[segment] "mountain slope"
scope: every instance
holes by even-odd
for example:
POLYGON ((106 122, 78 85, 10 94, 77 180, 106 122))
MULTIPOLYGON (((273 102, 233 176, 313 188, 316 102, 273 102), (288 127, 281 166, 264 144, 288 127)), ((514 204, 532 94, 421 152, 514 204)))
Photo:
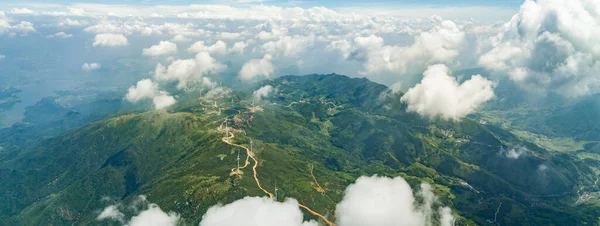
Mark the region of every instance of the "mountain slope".
MULTIPOLYGON (((278 199, 293 197, 301 204, 333 221, 335 205, 341 200, 345 187, 364 175, 402 176, 415 188, 422 180, 431 183, 442 204, 453 207, 461 216, 456 224, 476 223, 482 225, 490 221, 499 224, 548 225, 591 224, 598 223, 598 204, 586 202, 573 206, 580 195, 597 191, 596 175, 583 161, 566 154, 554 155, 497 127, 481 124, 468 119, 459 122, 429 121, 407 111, 399 100, 402 93, 388 93, 387 87, 367 81, 334 75, 286 76, 264 82, 277 90, 265 100, 254 104, 243 94, 220 88, 213 90, 199 98, 190 98, 171 111, 155 111, 138 114, 129 114, 93 123, 62 136, 45 140, 22 156, 2 163, 0 167, 0 197, 2 222, 26 225, 108 224, 94 219, 110 200, 131 200, 142 193, 165 210, 178 212, 187 223, 197 224, 206 210, 217 203, 228 203, 246 196, 263 196, 278 190, 278 199), (241 160, 243 174, 236 173, 238 152, 241 160), (505 153, 516 148, 521 151, 517 157, 505 153), (228 132, 233 134, 232 138, 225 138, 228 132)), ((321 219, 306 210, 305 218, 321 219)))

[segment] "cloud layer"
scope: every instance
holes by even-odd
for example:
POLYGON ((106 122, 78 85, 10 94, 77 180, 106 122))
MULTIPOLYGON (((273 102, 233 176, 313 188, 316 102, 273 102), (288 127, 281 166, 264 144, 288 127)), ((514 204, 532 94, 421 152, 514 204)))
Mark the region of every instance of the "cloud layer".
POLYGON ((504 27, 502 32, 488 41, 491 49, 480 57, 479 62, 482 66, 502 74, 507 74, 512 80, 530 88, 556 92, 564 95, 575 97, 600 92, 600 43, 597 39, 600 35, 600 9, 596 0, 578 0, 574 1, 562 0, 527 0, 521 7, 520 11, 504 27))
MULTIPOLYGON (((422 183, 418 192, 414 192, 407 182, 401 177, 392 178, 373 176, 371 177, 361 177, 353 184, 346 188, 343 199, 336 207, 336 223, 340 226, 362 226, 371 225, 394 226, 425 226, 438 225, 449 226, 454 224, 454 217, 450 208, 446 207, 434 208, 439 204, 430 184, 422 183), (422 201, 417 203, 417 196, 422 201)), ((272 225, 301 226, 317 226, 316 221, 303 222, 303 216, 296 200, 290 198, 281 203, 265 197, 247 197, 227 205, 217 205, 210 208, 203 217, 200 226, 240 225, 251 226, 268 226, 272 225)))
POLYGON ((406 74, 419 73, 424 68, 432 64, 441 63, 452 63, 454 59, 458 56, 460 49, 465 41, 465 34, 453 21, 443 21, 430 30, 417 35, 413 44, 408 46, 385 45, 383 38, 375 35, 356 37, 352 43, 344 40, 340 41, 335 41, 330 44, 329 48, 336 49, 342 52, 346 59, 362 62, 364 66, 364 70, 362 73, 366 75, 374 73, 391 72, 406 74))
POLYGON ((281 225, 290 226, 317 226, 317 222, 311 221, 307 222, 303 221, 303 212, 299 209, 297 200, 289 199, 281 203, 266 197, 247 197, 224 206, 219 205, 211 207, 203 216, 199 226, 219 226, 230 225, 259 226, 277 226, 281 225))
POLYGON ((433 193, 429 184, 421 184, 419 192, 416 194, 423 199, 423 204, 416 204, 416 199, 412 189, 406 181, 400 177, 392 178, 373 176, 371 177, 361 177, 353 184, 346 188, 343 199, 336 207, 336 212, 337 224, 340 226, 359 226, 372 225, 395 226, 425 226, 434 225, 434 222, 438 222, 442 225, 452 225, 454 220, 450 209, 446 207, 442 207, 436 210, 432 208, 437 199, 433 193), (439 215, 438 219, 434 218, 439 215))
POLYGON ((446 119, 457 120, 471 113, 481 105, 494 97, 494 88, 495 84, 479 75, 474 75, 469 79, 460 84, 456 80, 456 78, 451 76, 448 68, 442 64, 429 67, 424 73, 421 82, 408 90, 400 100, 408 105, 407 110, 432 118, 439 117, 446 119))
POLYGON ((100 221, 116 221, 123 225, 130 226, 177 226, 181 216, 172 212, 166 213, 155 204, 147 201, 145 196, 142 195, 137 197, 130 206, 124 206, 120 203, 108 206, 95 218, 100 221), (126 208, 136 210, 140 207, 146 210, 139 212, 129 220, 125 220, 126 216, 121 210, 126 208))
MULTIPOLYGON (((408 104, 410 110, 425 116, 457 119, 465 116, 494 96, 494 84, 480 76, 475 76, 460 84, 447 73, 424 72, 433 65, 444 64, 450 71, 482 66, 500 76, 506 76, 528 90, 557 92, 566 96, 575 97, 597 93, 600 89, 600 46, 594 38, 600 36, 600 13, 595 0, 527 0, 512 18, 507 17, 503 23, 443 18, 427 14, 415 17, 404 9, 333 9, 322 7, 284 7, 255 4, 241 6, 211 5, 171 5, 137 6, 94 4, 82 4, 45 6, 33 4, 19 5, 9 11, 0 13, 0 34, 16 38, 27 35, 54 38, 68 38, 74 42, 85 39, 81 46, 114 47, 120 48, 98 48, 90 51, 110 51, 115 54, 138 53, 152 57, 143 60, 155 66, 153 78, 160 90, 166 90, 172 82, 177 82, 177 89, 190 91, 209 81, 225 81, 236 74, 240 80, 247 82, 271 78, 284 74, 338 73, 356 77, 364 77, 386 85, 403 84, 393 90, 408 92, 402 100, 408 104)), ((167 93, 156 92, 157 106, 173 102, 167 93)), ((112 63, 107 59, 101 59, 107 64, 112 63)), ((456 9, 430 9, 449 11, 456 9)), ((464 8, 455 12, 466 12, 464 8)), ((149 65, 136 65, 145 68, 149 65)))
MULTIPOLYGON (((40 5, 30 4, 26 10, 19 8, 19 12, 27 12, 27 14, 9 14, 16 16, 44 17, 48 22, 41 25, 45 31, 54 28, 58 31, 44 35, 50 37, 74 37, 64 32, 68 28, 70 33, 79 35, 75 30, 80 29, 93 36, 91 43, 97 47, 121 47, 112 51, 119 52, 141 51, 144 56, 153 56, 152 63, 159 61, 155 75, 156 82, 179 80, 180 89, 200 82, 207 76, 214 78, 223 72, 237 73, 241 80, 272 78, 280 73, 293 74, 330 73, 346 74, 352 77, 363 76, 388 85, 398 82, 408 86, 419 80, 423 70, 433 63, 444 63, 452 67, 462 66, 461 53, 468 44, 468 35, 489 33, 491 26, 477 21, 451 21, 428 15, 421 18, 413 18, 362 11, 355 13, 345 10, 335 10, 323 7, 302 8, 298 7, 282 7, 252 4, 243 7, 198 4, 186 6, 178 5, 136 6, 94 4, 53 5, 50 9, 40 5), (207 62, 191 60, 190 53, 203 57, 207 62), (143 46, 141 50, 139 43, 154 42, 154 46, 143 46), (163 60, 157 56, 170 56, 163 60), (182 48, 188 51, 176 51, 182 48)), ((8 27, 16 27, 14 22, 8 27)))

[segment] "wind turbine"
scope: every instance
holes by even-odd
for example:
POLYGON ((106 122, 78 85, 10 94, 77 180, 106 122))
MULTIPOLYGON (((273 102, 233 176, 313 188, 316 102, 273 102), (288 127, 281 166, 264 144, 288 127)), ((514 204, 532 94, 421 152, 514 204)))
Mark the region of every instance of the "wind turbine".
POLYGON ((275 184, 275 200, 277 203, 278 199, 278 191, 277 184, 275 184))
POLYGON ((239 174, 240 168, 240 151, 238 148, 237 163, 237 170, 239 174))

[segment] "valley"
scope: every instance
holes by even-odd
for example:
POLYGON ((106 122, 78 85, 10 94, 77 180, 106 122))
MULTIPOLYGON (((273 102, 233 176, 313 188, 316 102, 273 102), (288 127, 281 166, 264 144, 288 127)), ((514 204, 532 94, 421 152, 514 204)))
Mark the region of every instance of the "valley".
POLYGON ((456 122, 425 119, 415 114, 406 112, 399 98, 402 94, 384 94, 387 87, 362 79, 333 75, 288 76, 266 81, 262 85, 272 85, 277 91, 267 98, 253 101, 247 94, 220 87, 196 96, 189 96, 174 109, 124 114, 95 122, 65 134, 19 151, 20 155, 3 161, 0 170, 3 203, 12 203, 1 210, 2 221, 23 224, 53 224, 108 225, 110 220, 96 221, 97 213, 105 207, 104 198, 124 203, 142 194, 165 210, 179 213, 184 223, 197 225, 207 208, 219 203, 226 204, 247 196, 267 196, 278 201, 293 198, 297 200, 306 220, 317 220, 322 225, 335 225, 335 207, 342 199, 344 189, 362 175, 376 175, 404 178, 413 188, 422 182, 430 182, 440 204, 453 208, 456 225, 505 225, 509 224, 538 225, 553 222, 558 225, 574 222, 582 224, 598 221, 597 178, 596 170, 569 152, 551 152, 496 126, 469 119, 456 122), (239 171, 235 164, 240 159, 239 171))

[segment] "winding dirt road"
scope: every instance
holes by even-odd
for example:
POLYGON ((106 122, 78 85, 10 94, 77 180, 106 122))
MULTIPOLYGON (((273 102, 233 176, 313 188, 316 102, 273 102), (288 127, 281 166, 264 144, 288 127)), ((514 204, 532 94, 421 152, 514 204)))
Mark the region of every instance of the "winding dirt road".
MULTIPOLYGON (((273 194, 264 189, 260 183, 260 181, 258 178, 258 174, 256 169, 258 165, 258 160, 254 157, 254 153, 250 151, 250 149, 242 145, 236 144, 231 142, 231 141, 234 137, 234 133, 230 131, 231 136, 228 138, 226 137, 222 138, 222 141, 230 145, 241 148, 245 149, 247 153, 247 156, 251 158, 254 162, 255 163, 252 169, 253 169, 253 175, 256 182, 259 188, 260 189, 271 198, 275 197, 274 196, 273 194)), ((249 163, 249 161, 245 162, 247 163, 244 167, 249 163)))
MULTIPOLYGON (((262 187, 258 175, 257 168, 259 163, 254 154, 249 148, 242 145, 236 144, 232 142, 232 141, 235 136, 233 132, 229 131, 231 137, 223 137, 221 140, 229 145, 237 147, 242 148, 247 151, 247 156, 246 163, 244 167, 240 167, 240 169, 245 167, 249 164, 248 157, 254 161, 254 164, 252 168, 253 172, 254 179, 260 189, 272 199, 274 198, 274 195, 262 187)), ((304 205, 299 203, 299 207, 304 209, 310 213, 324 221, 327 225, 332 226, 336 226, 336 224, 330 221, 324 216, 304 205)), ((218 129, 220 132, 222 129, 222 125, 218 129)))
POLYGON ((336 226, 336 224, 330 221, 324 216, 320 214, 319 213, 314 211, 308 207, 303 205, 299 203, 299 205, 302 209, 303 208, 315 216, 319 217, 320 218, 327 224, 330 226, 336 226))
POLYGON ((311 163, 310 168, 310 172, 312 179, 313 177, 314 182, 317 187, 317 191, 327 198, 333 203, 335 203, 326 193, 326 191, 318 182, 315 176, 314 175, 313 170, 314 172, 314 167, 311 163))

